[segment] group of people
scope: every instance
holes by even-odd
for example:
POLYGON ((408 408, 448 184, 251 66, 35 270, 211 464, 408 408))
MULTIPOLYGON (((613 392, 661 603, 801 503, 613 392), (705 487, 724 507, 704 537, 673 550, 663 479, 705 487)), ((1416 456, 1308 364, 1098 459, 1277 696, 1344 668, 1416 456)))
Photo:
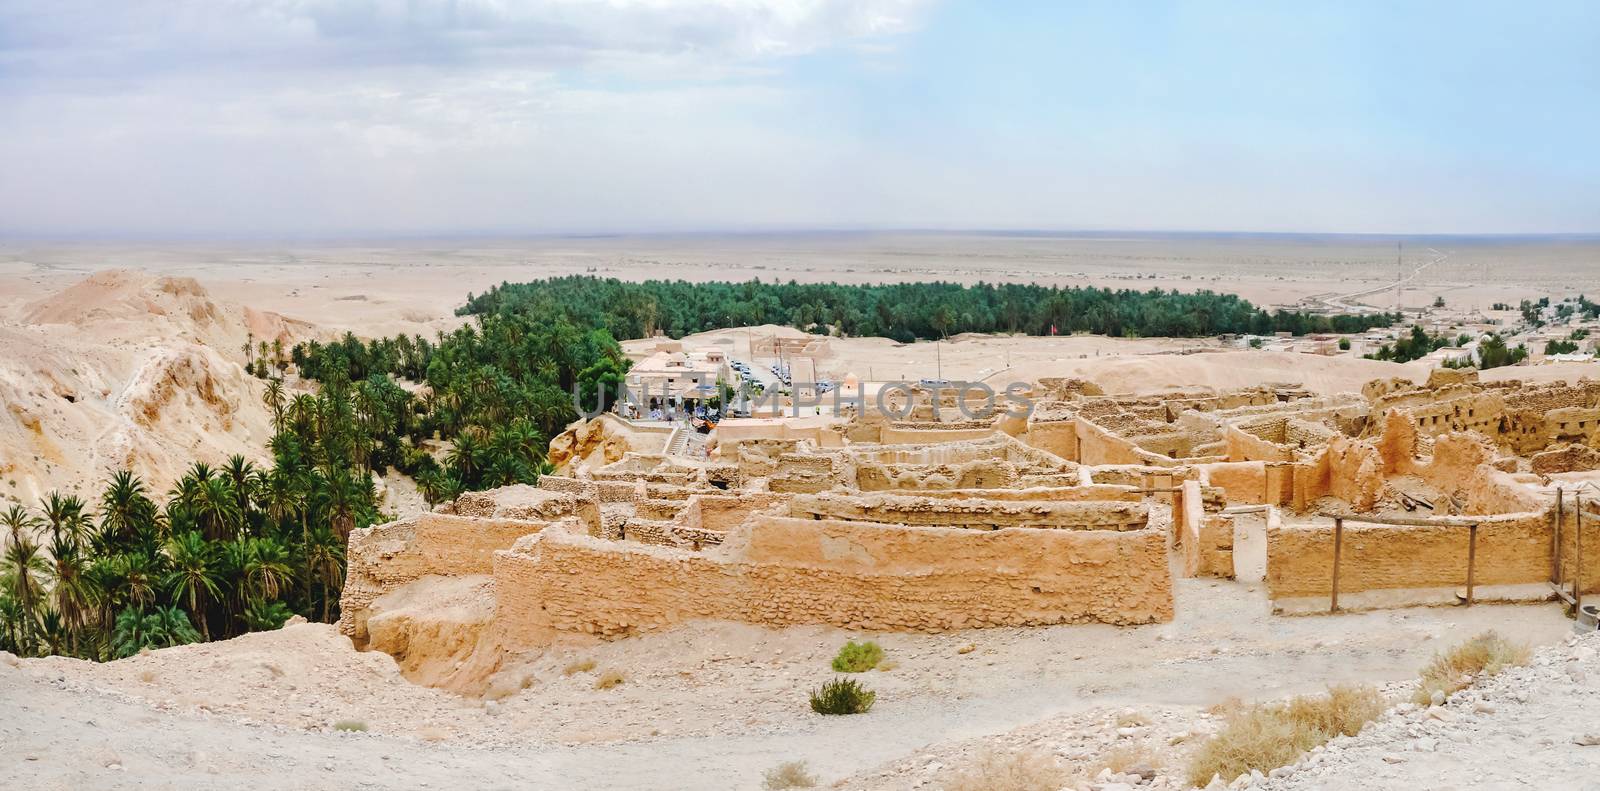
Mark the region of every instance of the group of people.
POLYGON ((695 404, 692 409, 681 403, 665 403, 652 399, 647 412, 640 404, 630 401, 618 403, 618 412, 624 417, 631 419, 645 419, 653 421, 689 421, 695 423, 697 428, 702 424, 714 424, 721 416, 719 411, 701 404, 695 404))

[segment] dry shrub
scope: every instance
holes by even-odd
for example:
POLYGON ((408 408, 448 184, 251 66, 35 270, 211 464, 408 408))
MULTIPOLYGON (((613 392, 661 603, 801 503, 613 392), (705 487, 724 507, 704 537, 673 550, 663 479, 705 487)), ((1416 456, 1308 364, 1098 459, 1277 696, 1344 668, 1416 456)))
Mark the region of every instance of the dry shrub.
POLYGON ((1342 685, 1329 688, 1328 694, 1300 696, 1286 702, 1237 707, 1230 712, 1223 729, 1206 740, 1191 757, 1187 773, 1189 781, 1196 786, 1205 786, 1215 774, 1227 782, 1254 769, 1265 773, 1295 761, 1305 752, 1339 735, 1353 736, 1383 712, 1384 700, 1375 688, 1365 685, 1342 685))
POLYGON ((983 754, 976 763, 956 774, 942 787, 947 791, 1057 791, 1073 779, 1049 754, 1035 751, 1026 751, 1008 754, 990 751, 983 754))
POLYGON ((1112 749, 1102 756, 1099 762, 1100 766, 1110 769, 1114 773, 1125 774, 1135 770, 1157 769, 1160 763, 1150 749, 1144 746, 1124 745, 1112 749))
POLYGON ((1148 720, 1140 713, 1128 711, 1119 714, 1116 720, 1117 727, 1141 727, 1148 724, 1148 720))
POLYGON ((585 659, 575 660, 564 667, 562 672, 564 676, 570 676, 579 673, 592 671, 596 666, 596 662, 590 658, 583 658, 585 659))
POLYGON ((620 685, 624 683, 626 679, 624 674, 616 669, 608 670, 601 674, 594 684, 594 688, 598 690, 606 690, 620 685))
POLYGON ((139 671, 138 678, 143 682, 148 684, 155 683, 158 677, 157 673, 151 669, 147 668, 139 671))
POLYGON ((808 772, 804 761, 788 761, 780 764, 766 772, 763 777, 762 788, 766 791, 783 791, 787 789, 804 788, 811 788, 818 785, 819 779, 808 772))
POLYGON ((899 663, 891 659, 887 659, 878 663, 876 669, 880 672, 889 672, 899 667, 899 663))
POLYGON ((1513 643, 1493 631, 1486 631, 1441 654, 1437 654, 1421 672, 1421 682, 1414 695, 1414 702, 1420 705, 1430 705, 1435 692, 1442 692, 1445 697, 1469 686, 1473 679, 1492 676, 1511 666, 1526 664, 1531 659, 1531 649, 1525 644, 1513 643))
POLYGON ((348 719, 338 721, 333 724, 333 729, 337 731, 348 732, 364 732, 368 730, 368 726, 364 721, 348 719))

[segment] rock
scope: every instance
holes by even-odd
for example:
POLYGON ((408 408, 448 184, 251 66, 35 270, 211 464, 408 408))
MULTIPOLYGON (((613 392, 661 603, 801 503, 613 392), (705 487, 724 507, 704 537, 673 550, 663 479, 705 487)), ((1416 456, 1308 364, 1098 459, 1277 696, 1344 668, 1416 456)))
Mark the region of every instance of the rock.
POLYGON ((307 623, 307 620, 303 615, 295 614, 288 618, 283 624, 283 628, 299 625, 307 623))
POLYGON ((1496 710, 1494 706, 1486 702, 1479 702, 1473 705, 1473 712, 1481 714, 1494 714, 1496 710))
POLYGON ((1446 698, 1445 693, 1441 690, 1435 690, 1430 697, 1431 706, 1440 706, 1444 704, 1446 698))
POLYGON ((1580 746, 1600 746, 1600 732, 1586 732, 1581 734, 1575 735, 1572 739, 1573 743, 1580 746))
POLYGON ((976 648, 975 644, 969 643, 957 648, 956 654, 967 654, 973 652, 976 648))
POLYGON ((1392 754, 1386 754, 1381 758, 1385 763, 1396 764, 1403 762, 1405 760, 1402 755, 1390 753, 1392 754))
POLYGON ((1429 738, 1420 738, 1411 743, 1412 750, 1419 752, 1436 752, 1438 744, 1437 739, 1429 738))
POLYGON ((1151 766, 1142 764, 1136 764, 1128 769, 1122 774, 1147 782, 1152 780, 1156 777, 1157 773, 1155 768, 1151 766))

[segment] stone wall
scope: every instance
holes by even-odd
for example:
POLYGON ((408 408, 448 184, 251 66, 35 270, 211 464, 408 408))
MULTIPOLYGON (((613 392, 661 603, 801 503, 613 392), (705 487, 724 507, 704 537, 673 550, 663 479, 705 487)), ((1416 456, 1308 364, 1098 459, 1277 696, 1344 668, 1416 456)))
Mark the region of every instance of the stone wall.
POLYGON ((557 530, 547 531, 496 555, 497 627, 508 647, 536 647, 562 632, 622 637, 697 619, 727 619, 772 625, 825 624, 851 629, 933 631, 990 626, 1024 626, 1092 622, 1139 625, 1172 618, 1171 582, 1161 533, 1149 530, 1126 532, 1010 529, 984 532, 777 518, 751 522, 723 546, 702 552, 611 542, 557 530))

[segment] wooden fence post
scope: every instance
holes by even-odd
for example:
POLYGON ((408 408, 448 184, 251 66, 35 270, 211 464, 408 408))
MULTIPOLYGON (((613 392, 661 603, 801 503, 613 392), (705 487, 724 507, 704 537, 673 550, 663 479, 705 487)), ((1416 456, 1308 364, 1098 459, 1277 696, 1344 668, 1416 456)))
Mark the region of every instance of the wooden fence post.
POLYGON ((1339 581, 1342 544, 1343 522, 1343 517, 1335 517, 1334 524, 1334 540, 1332 574, 1332 587, 1330 601, 1330 613, 1338 611, 1339 581))

